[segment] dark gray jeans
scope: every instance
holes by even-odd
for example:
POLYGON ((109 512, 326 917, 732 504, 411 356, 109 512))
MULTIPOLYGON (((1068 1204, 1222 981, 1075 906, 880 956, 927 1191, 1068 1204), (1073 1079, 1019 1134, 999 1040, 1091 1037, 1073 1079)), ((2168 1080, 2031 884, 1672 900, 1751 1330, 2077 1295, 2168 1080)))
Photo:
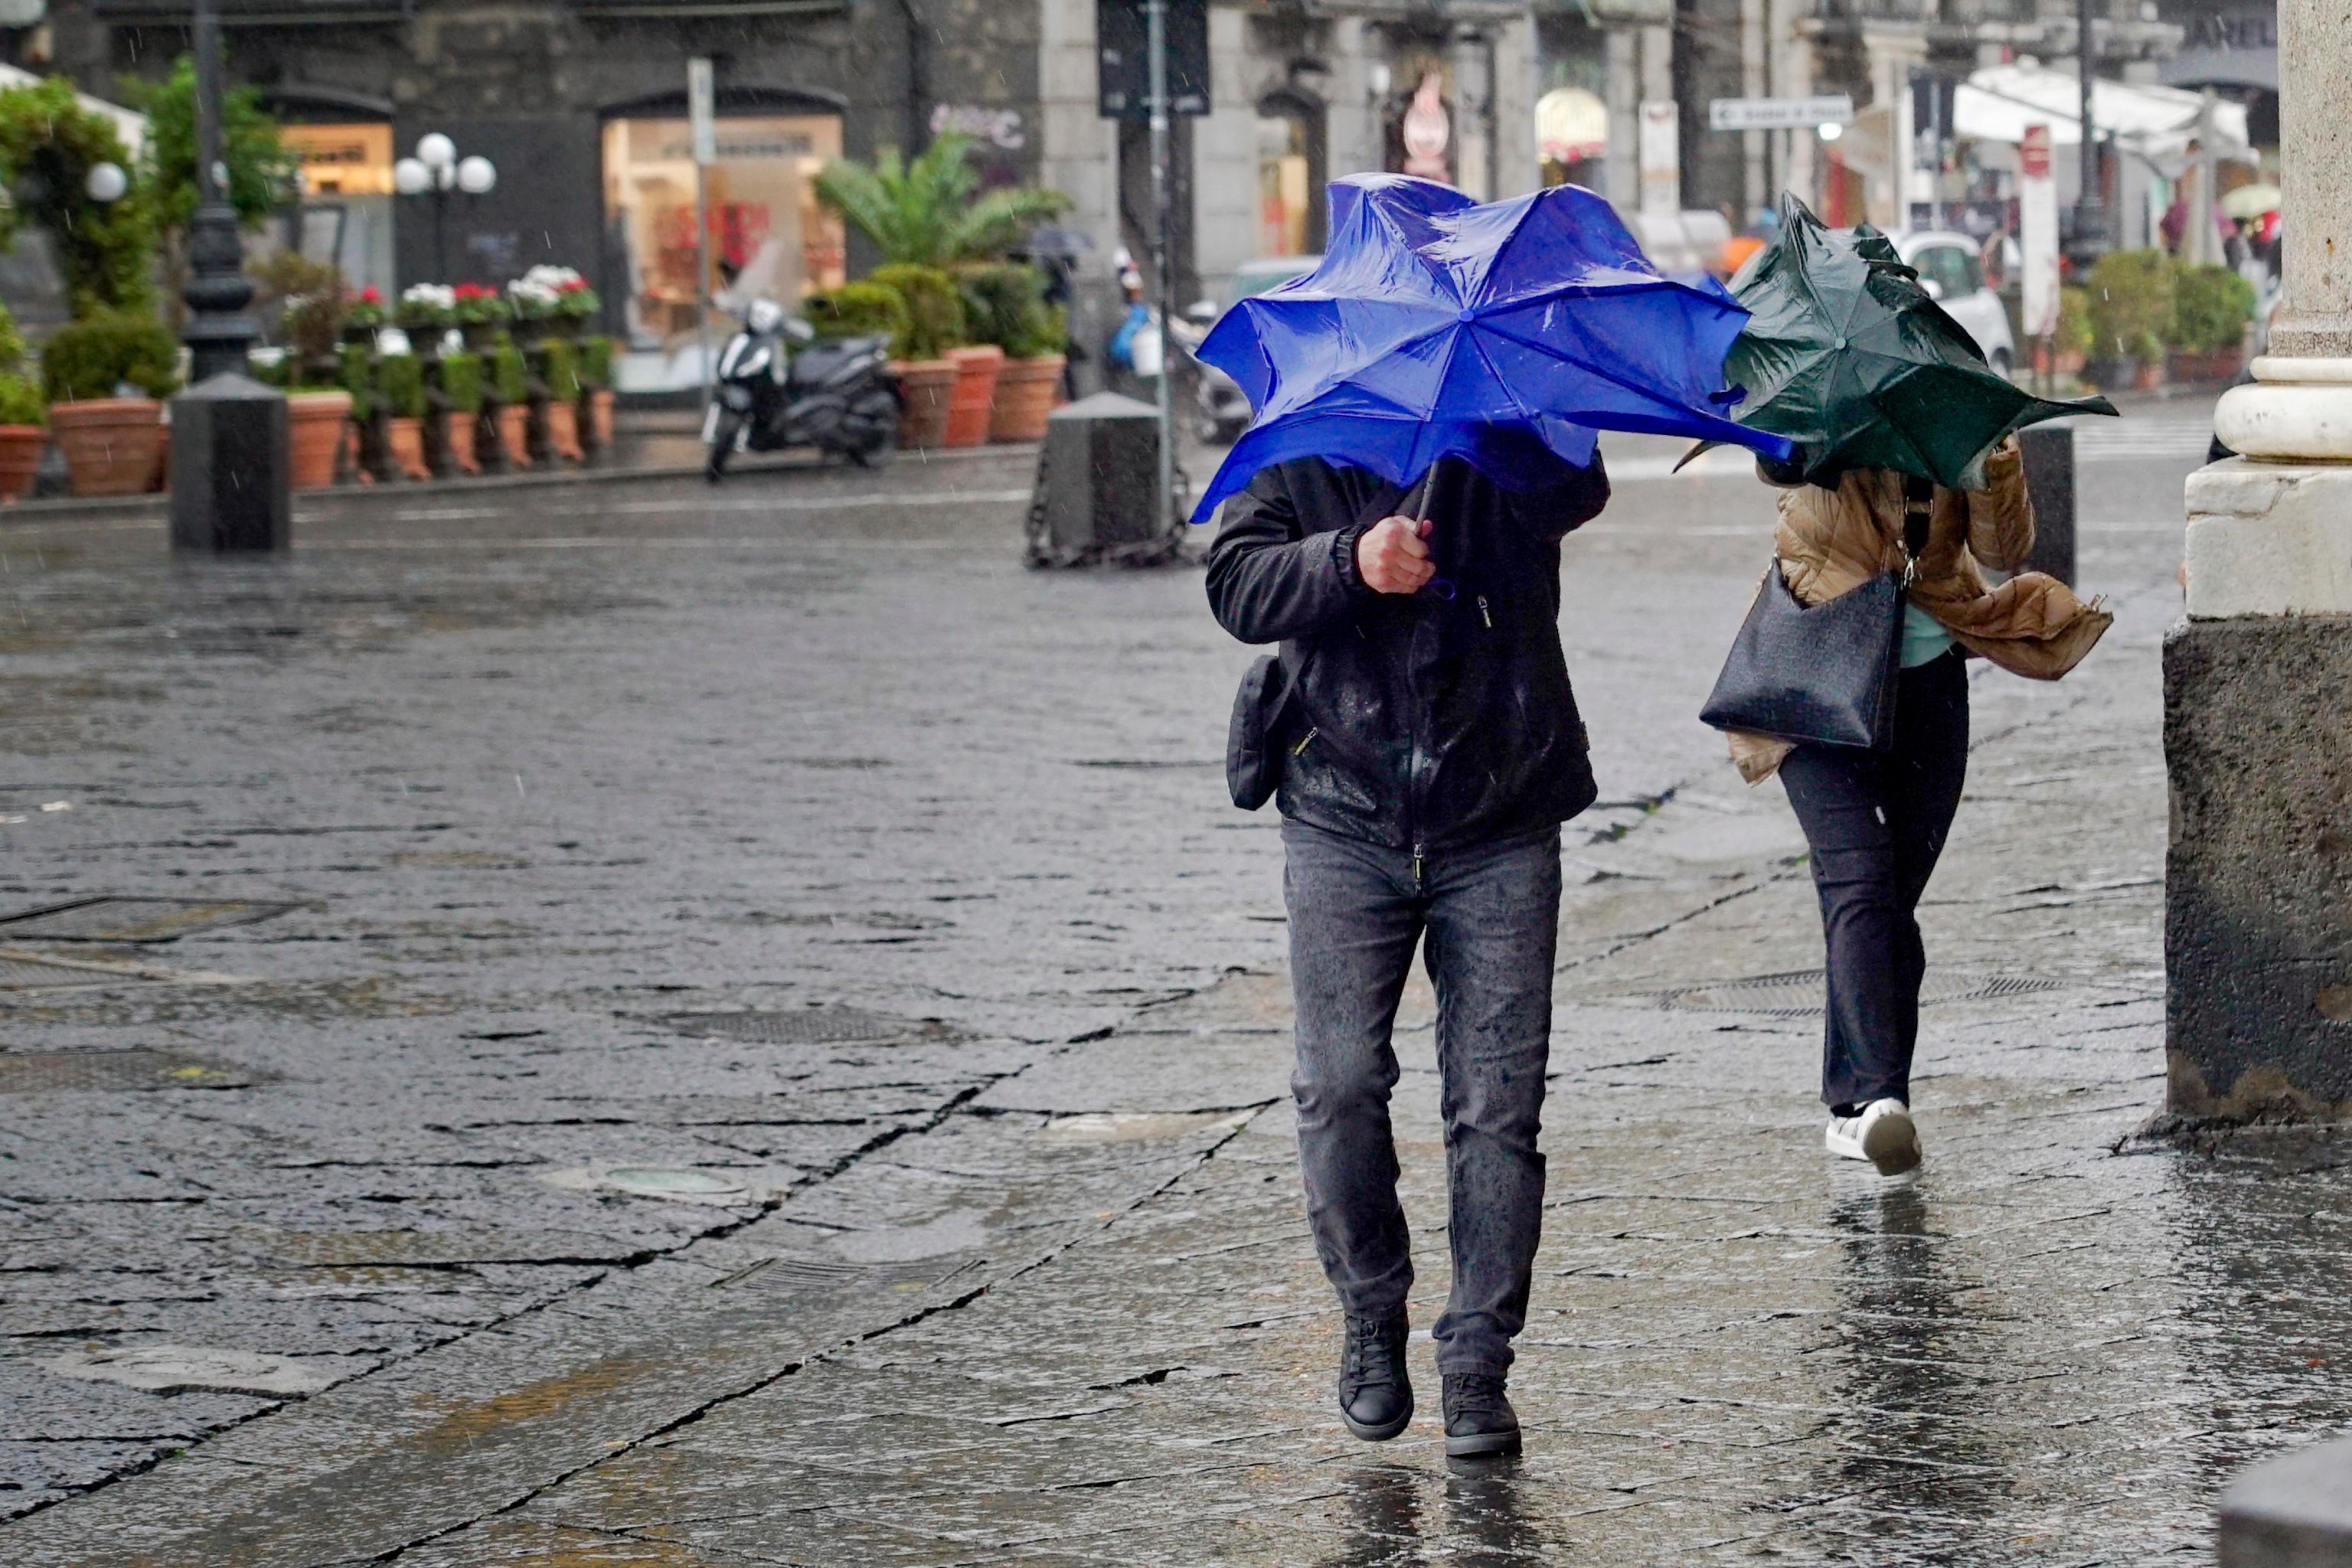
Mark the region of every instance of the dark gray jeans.
POLYGON ((1560 884, 1559 829, 1429 858, 1417 873, 1411 855, 1286 820, 1283 825, 1297 1058, 1293 1085, 1307 1212, 1322 1265, 1347 1314, 1381 1319, 1403 1310, 1412 1274, 1388 1104, 1400 1073, 1390 1035, 1416 944, 1422 942, 1438 1004, 1436 1033, 1450 1190, 1451 1300, 1433 1329, 1441 1373, 1502 1373, 1512 1360, 1511 1340, 1523 1327, 1540 1226, 1545 1163, 1537 1147, 1548 1054, 1560 884))

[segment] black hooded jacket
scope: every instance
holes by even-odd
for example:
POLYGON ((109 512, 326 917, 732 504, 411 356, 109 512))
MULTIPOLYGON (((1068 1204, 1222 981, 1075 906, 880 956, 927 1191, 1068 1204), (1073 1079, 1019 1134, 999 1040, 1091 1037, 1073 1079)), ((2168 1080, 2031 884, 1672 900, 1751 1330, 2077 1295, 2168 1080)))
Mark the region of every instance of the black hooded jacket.
POLYGON ((1540 830, 1576 816, 1596 795, 1559 633, 1560 538, 1601 511, 1610 492, 1597 453, 1593 464, 1552 490, 1511 493, 1457 459, 1441 463, 1423 506, 1435 525, 1430 542, 1438 577, 1454 584, 1454 596, 1381 595, 1360 582, 1354 552, 1363 531, 1410 504, 1406 490, 1367 471, 1306 458, 1263 469, 1232 503, 1208 558, 1207 592, 1219 623, 1244 643, 1279 642, 1290 698, 1279 731, 1283 772, 1276 802, 1285 816, 1349 837, 1424 856, 1540 830))

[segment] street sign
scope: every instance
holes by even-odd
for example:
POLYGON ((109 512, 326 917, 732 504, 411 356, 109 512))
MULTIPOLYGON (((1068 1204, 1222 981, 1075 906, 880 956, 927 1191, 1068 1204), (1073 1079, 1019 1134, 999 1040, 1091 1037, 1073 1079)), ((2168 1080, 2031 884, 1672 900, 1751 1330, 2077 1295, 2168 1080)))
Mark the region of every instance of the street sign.
MULTIPOLYGON (((1150 91, 1147 15, 1144 0, 1097 0, 1097 30, 1099 113, 1106 118, 1149 120, 1150 91)), ((1207 0, 1164 0, 1169 109, 1172 115, 1205 116, 1211 111, 1207 0)))
POLYGON ((707 166, 716 162, 714 71, 712 61, 709 58, 696 57, 688 61, 688 91, 692 159, 697 164, 707 166))
POLYGON ((1710 129, 1724 131, 1810 129, 1825 124, 1848 125, 1853 119, 1853 107, 1850 94, 1838 94, 1801 98, 1719 99, 1709 101, 1710 129))
POLYGON ((2044 122, 2025 126, 2020 144, 2019 208, 2021 263, 2021 326, 2028 338, 2048 338, 2056 329, 2060 295, 2060 281, 2056 192, 2053 171, 2050 127, 2044 122))
POLYGON ((1673 100, 1650 100, 1640 102, 1638 115, 1639 209, 1645 213, 1675 213, 1681 208, 1679 169, 1679 106, 1673 100))

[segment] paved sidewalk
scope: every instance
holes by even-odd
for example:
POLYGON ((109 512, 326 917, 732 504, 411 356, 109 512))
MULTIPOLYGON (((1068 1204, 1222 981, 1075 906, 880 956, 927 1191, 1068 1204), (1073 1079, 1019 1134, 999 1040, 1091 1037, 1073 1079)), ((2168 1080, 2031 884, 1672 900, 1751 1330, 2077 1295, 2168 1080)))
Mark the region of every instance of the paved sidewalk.
MULTIPOLYGON (((2341 1140, 2275 1134, 2188 1152, 2131 1140, 2162 1095, 2157 640, 2178 607, 2161 533, 2094 536, 2122 619, 2095 661, 2061 687, 1979 679, 1970 794, 1926 915, 1935 971, 1918 1093, 1930 1163, 1894 1186, 1821 1155, 1811 989, 1774 980, 1821 962, 1801 845, 1774 793, 1746 794, 1686 716, 1753 574, 1752 541, 1716 539, 1753 488, 1708 479, 1624 487, 1610 524, 1571 547, 1569 639, 1612 795, 1573 827, 1549 1110, 1547 1238, 1515 1386, 1531 1450, 1510 1472, 1449 1472, 1428 1418, 1381 1448, 1349 1438, 1328 1404, 1339 1330, 1297 1210, 1272 833, 1213 801, 1219 713, 1244 654, 1203 629, 1194 575, 1041 577, 1007 571, 1012 480, 984 467, 858 522, 677 497, 675 513, 326 527, 288 574, 183 574, 79 542, 69 564, 8 580, 17 749, 0 807, 69 798, 76 809, 8 828, 18 903, 103 889, 315 897, 321 907, 156 948, 73 948, 255 982, 25 996, 0 1017, 17 1104, 0 1169, 8 1274, 1 1452, 30 1512, 0 1529, 0 1555, 46 1564, 1072 1564, 1790 1562, 2086 1564, 2205 1560, 2212 1498, 2237 1467, 2352 1420, 2343 1277, 2352 1230, 2341 1140), (47 1368, 63 1352, 156 1342, 278 1351, 340 1381, 306 1400, 73 1383, 47 1368), (173 1091, 57 1093, 57 1075, 135 1046, 173 1091), (629 1173, 700 1173, 717 1190, 635 1195, 629 1173), (748 1035, 709 1015, 771 1014, 748 1035)), ((1424 989, 1405 1013, 1400 1112, 1424 1331, 1445 1288, 1443 1175, 1424 989)))

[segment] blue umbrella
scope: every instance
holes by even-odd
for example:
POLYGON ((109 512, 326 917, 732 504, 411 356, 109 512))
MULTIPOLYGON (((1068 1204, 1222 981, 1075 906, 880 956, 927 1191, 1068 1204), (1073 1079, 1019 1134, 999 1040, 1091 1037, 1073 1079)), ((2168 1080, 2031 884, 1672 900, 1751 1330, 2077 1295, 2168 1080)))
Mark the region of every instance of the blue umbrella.
POLYGON ((1599 428, 1729 440, 1782 458, 1788 440, 1738 425, 1717 412, 1741 395, 1721 388, 1723 361, 1748 314, 1712 279, 1703 287, 1663 278, 1602 198, 1570 185, 1482 205, 1445 184, 1404 175, 1366 174, 1329 184, 1329 247, 1314 272, 1234 307, 1204 339, 1197 356, 1230 375, 1249 396, 1256 416, 1207 486, 1194 521, 1203 521, 1263 467, 1311 455, 1368 468, 1404 486, 1448 454, 1462 457, 1503 486, 1522 490, 1558 482, 1565 467, 1590 465, 1599 428))

